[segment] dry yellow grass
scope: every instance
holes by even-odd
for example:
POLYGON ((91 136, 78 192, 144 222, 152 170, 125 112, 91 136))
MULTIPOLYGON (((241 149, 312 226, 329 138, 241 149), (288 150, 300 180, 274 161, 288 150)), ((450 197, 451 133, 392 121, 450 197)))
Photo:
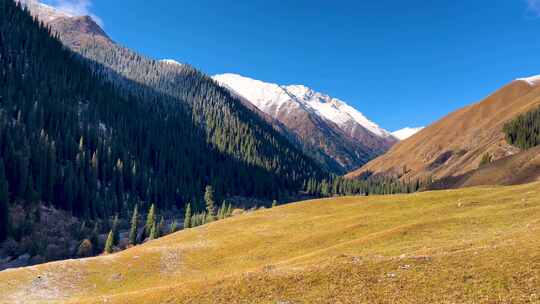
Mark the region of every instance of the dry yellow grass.
POLYGON ((0 272, 0 303, 540 303, 540 183, 521 186, 465 189, 394 196, 354 197, 309 201, 251 213, 174 234, 114 255, 54 263, 33 267, 0 272))
POLYGON ((386 153, 368 163, 361 168, 347 175, 352 178, 367 172, 380 173, 402 174, 405 165, 408 173, 404 176, 404 180, 431 176, 436 180, 452 176, 459 176, 477 168, 484 154, 489 152, 495 160, 499 159, 518 153, 518 149, 508 144, 502 131, 503 124, 521 114, 536 108, 540 105, 540 87, 530 85, 523 81, 513 81, 481 101, 453 112, 408 139, 397 144, 386 153))

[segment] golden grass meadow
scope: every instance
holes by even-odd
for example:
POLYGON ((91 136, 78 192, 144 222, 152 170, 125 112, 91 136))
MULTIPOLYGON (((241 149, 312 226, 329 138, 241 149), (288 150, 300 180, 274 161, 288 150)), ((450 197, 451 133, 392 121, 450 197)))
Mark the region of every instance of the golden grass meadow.
POLYGON ((196 228, 185 230, 116 254, 85 259, 64 261, 0 272, 0 303, 299 303, 540 303, 540 182, 525 185, 505 187, 484 187, 389 196, 349 197, 308 201, 244 214, 196 228))

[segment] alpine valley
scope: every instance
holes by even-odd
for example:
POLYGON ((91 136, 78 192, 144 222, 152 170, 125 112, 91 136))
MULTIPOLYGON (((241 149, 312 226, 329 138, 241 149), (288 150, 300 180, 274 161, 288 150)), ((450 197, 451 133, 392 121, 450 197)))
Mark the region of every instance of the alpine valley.
MULTIPOLYGON (((383 129, 386 116, 378 116, 381 126, 365 116, 377 100, 354 100, 344 101, 300 84, 277 84, 232 73, 210 76, 180 59, 155 59, 114 42, 116 35, 88 10, 91 1, 0 0, 0 303, 487 303, 540 303, 540 75, 515 79, 478 102, 460 109, 429 125, 412 120, 409 126, 393 132, 383 129)), ((306 17, 331 15, 335 11, 322 9, 320 4, 300 0, 283 8, 297 8, 306 17)), ((377 44, 399 36, 383 35, 364 47, 377 51, 377 44)), ((427 82, 407 90, 432 90, 427 82)), ((389 105, 383 104, 388 115, 401 115, 389 105)), ((361 10, 368 18, 378 4, 361 10)), ((143 4, 130 1, 122 4, 124 9, 143 4)), ((349 13, 337 19, 349 27, 349 13)), ((399 99, 409 97, 396 84, 399 99)), ((218 16, 220 11, 209 6, 203 8, 218 16)), ((399 53, 410 60, 409 48, 399 53)), ((324 51, 339 54, 337 46, 324 51)), ((341 32, 334 32, 332 38, 341 39, 341 32)), ((178 58, 182 55, 170 54, 164 58, 178 58)), ((228 16, 227 23, 240 21, 228 16)))

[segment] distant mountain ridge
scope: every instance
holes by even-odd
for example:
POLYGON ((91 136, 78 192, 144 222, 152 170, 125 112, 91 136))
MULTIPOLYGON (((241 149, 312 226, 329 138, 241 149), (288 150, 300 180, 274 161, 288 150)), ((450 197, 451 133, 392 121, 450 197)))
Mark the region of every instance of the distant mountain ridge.
POLYGON ((236 94, 250 102, 260 110, 281 122, 300 138, 305 149, 312 152, 317 151, 331 159, 337 166, 339 170, 350 170, 357 167, 388 150, 397 140, 393 135, 368 119, 361 113, 341 100, 329 96, 315 91, 303 85, 291 85, 287 86, 264 82, 239 75, 230 73, 212 76, 216 81, 236 94))

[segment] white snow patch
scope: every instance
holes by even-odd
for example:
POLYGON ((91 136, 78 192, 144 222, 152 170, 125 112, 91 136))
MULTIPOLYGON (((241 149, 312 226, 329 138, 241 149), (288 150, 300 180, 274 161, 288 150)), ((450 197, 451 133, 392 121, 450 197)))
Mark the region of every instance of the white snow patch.
POLYGON ((533 76, 524 78, 519 78, 515 80, 519 81, 523 81, 526 82, 530 85, 533 86, 540 85, 540 75, 535 75, 537 76, 533 76))
POLYGON ((344 129, 352 123, 358 124, 377 136, 387 138, 392 136, 389 132, 381 128, 376 124, 368 119, 360 112, 343 101, 315 91, 303 85, 297 85, 281 86, 277 84, 268 83, 235 74, 221 74, 213 77, 218 83, 244 97, 262 111, 276 118, 282 109, 288 109, 302 107, 309 111, 337 124, 340 128, 344 129))
POLYGON ((179 62, 173 59, 163 59, 159 61, 167 64, 176 65, 181 65, 179 66, 183 65, 179 62))
POLYGON ((414 135, 423 129, 424 129, 424 127, 420 127, 414 128, 407 127, 402 129, 392 132, 392 135, 400 140, 404 140, 414 135))

